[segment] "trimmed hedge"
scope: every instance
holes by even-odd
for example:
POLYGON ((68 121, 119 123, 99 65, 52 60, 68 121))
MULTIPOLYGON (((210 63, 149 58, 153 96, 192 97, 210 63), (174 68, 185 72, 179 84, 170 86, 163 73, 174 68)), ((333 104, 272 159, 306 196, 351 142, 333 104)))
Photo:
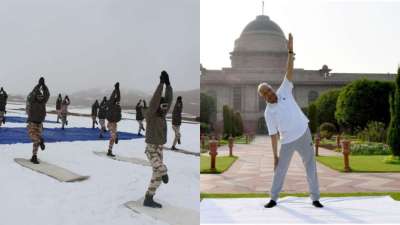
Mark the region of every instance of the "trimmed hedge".
POLYGON ((335 117, 340 126, 347 128, 351 132, 362 129, 366 126, 368 121, 377 121, 382 122, 386 125, 389 124, 390 119, 389 106, 389 95, 394 89, 394 82, 375 81, 363 79, 361 80, 353 81, 353 82, 345 86, 341 91, 338 97, 336 106, 335 117))

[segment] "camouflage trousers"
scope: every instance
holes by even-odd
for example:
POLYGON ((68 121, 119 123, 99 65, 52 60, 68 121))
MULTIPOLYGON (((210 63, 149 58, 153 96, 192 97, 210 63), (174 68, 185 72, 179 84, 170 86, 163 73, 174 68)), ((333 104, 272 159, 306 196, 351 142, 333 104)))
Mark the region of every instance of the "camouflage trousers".
POLYGON ((29 136, 31 139, 33 143, 33 155, 37 155, 39 145, 42 138, 42 137, 43 124, 41 123, 39 124, 30 122, 27 126, 29 136))
POLYGON ((172 125, 173 131, 174 129, 175 137, 173 142, 173 146, 175 146, 177 143, 179 139, 179 143, 180 141, 181 135, 180 130, 180 125, 172 125))
POLYGON ((59 108, 57 111, 56 109, 57 115, 57 123, 61 117, 61 111, 59 108))
POLYGON ((114 144, 117 137, 117 123, 115 122, 108 122, 107 127, 110 133, 109 149, 107 150, 112 150, 114 144))
POLYGON ((161 145, 147 144, 146 148, 145 153, 152 167, 152 171, 153 171, 150 183, 148 189, 146 193, 148 195, 155 195, 155 193, 158 188, 161 184, 162 180, 162 176, 167 174, 167 168, 165 164, 163 162, 163 145, 161 145))
POLYGON ((67 113, 62 112, 61 114, 62 128, 64 128, 64 127, 67 123, 68 122, 67 119, 67 113))
POLYGON ((0 128, 2 126, 3 122, 3 120, 5 112, 4 111, 0 111, 0 128))
POLYGON ((96 123, 97 125, 97 117, 93 115, 92 116, 92 126, 94 129, 95 125, 96 123))
POLYGON ((145 129, 143 124, 143 120, 137 120, 138 124, 139 124, 139 128, 138 133, 139 133, 143 130, 144 132, 145 129))

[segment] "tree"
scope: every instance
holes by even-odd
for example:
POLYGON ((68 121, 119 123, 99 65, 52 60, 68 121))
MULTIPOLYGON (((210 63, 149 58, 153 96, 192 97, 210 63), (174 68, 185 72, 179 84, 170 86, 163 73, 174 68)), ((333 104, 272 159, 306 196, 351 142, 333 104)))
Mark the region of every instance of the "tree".
POLYGON ((322 93, 314 103, 316 107, 317 124, 321 124, 327 122, 334 124, 337 126, 338 124, 335 118, 336 105, 339 94, 341 90, 342 89, 335 89, 322 93))
POLYGON ((340 126, 348 129, 352 132, 358 129, 363 129, 369 121, 376 121, 383 122, 386 126, 390 123, 389 101, 388 102, 389 93, 393 90, 394 86, 393 82, 374 81, 363 79, 354 81, 342 88, 338 97, 336 105, 335 117, 340 126))
POLYGON ((233 127, 233 119, 232 115, 231 110, 228 105, 224 105, 223 108, 223 126, 224 128, 223 133, 228 136, 230 135, 234 135, 233 132, 234 132, 233 127))
POLYGON ((308 108, 308 117, 310 121, 309 125, 310 127, 311 132, 314 133, 317 131, 318 126, 317 113, 317 109, 316 104, 312 103, 311 103, 308 108))
POLYGON ((400 156, 400 68, 399 66, 395 84, 395 88, 393 92, 391 93, 390 98, 390 112, 391 116, 387 137, 387 144, 389 145, 393 155, 396 156, 400 156))
POLYGON ((216 103, 215 98, 204 93, 201 93, 200 98, 200 120, 201 122, 209 125, 215 122, 216 114, 216 103))
POLYGON ((240 136, 243 135, 243 123, 242 118, 240 112, 236 112, 235 115, 236 121, 237 131, 236 136, 240 136))

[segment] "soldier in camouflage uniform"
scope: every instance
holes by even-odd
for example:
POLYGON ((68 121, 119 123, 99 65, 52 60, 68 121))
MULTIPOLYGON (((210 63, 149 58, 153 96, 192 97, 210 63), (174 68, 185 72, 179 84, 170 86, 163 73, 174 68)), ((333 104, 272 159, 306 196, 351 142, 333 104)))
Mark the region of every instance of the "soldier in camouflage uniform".
POLYGON ((181 144, 181 136, 180 129, 182 118, 182 111, 183 107, 182 98, 181 96, 178 96, 172 113, 172 127, 175 133, 175 136, 172 147, 170 148, 173 150, 177 150, 176 146, 177 142, 179 144, 181 144))
POLYGON ((67 125, 68 125, 67 114, 68 116, 68 107, 70 104, 70 100, 67 94, 62 102, 61 107, 61 115, 62 125, 62 129, 64 129, 64 126, 67 125))
POLYGON ((5 116, 4 116, 6 113, 6 107, 8 96, 6 92, 4 90, 2 86, 0 89, 0 126, 1 128, 2 124, 5 124, 5 116))
POLYGON ((56 107, 57 119, 57 123, 59 123, 59 119, 61 118, 61 112, 62 98, 61 94, 59 94, 57 99, 56 102, 56 107))
POLYGON ((42 124, 45 118, 46 114, 46 104, 49 98, 50 94, 48 88, 45 84, 45 80, 42 76, 39 80, 39 82, 28 96, 27 101, 28 125, 27 124, 28 133, 33 143, 33 154, 31 160, 31 162, 35 164, 40 164, 37 158, 37 154, 39 146, 43 150, 45 149, 45 145, 42 136, 43 124, 42 124))
POLYGON ((145 131, 145 129, 143 125, 144 116, 143 115, 143 106, 141 105, 142 101, 141 99, 137 104, 135 108, 136 112, 136 119, 139 125, 138 135, 141 135, 141 132, 142 130, 145 131))
POLYGON ((153 95, 146 113, 146 121, 147 125, 145 142, 147 143, 145 153, 152 166, 153 173, 143 204, 144 206, 156 208, 160 208, 163 206, 153 200, 154 196, 158 187, 163 183, 168 183, 169 178, 167 172, 167 168, 163 161, 163 146, 167 140, 167 130, 166 115, 170 108, 173 96, 173 92, 167 72, 162 71, 160 77, 160 82, 154 94, 153 95), (162 97, 162 95, 164 84, 166 87, 165 97, 162 97))
POLYGON ((101 103, 100 104, 98 114, 99 122, 101 127, 100 130, 99 138, 103 138, 103 134, 106 130, 105 121, 107 109, 107 97, 104 97, 101 103))
POLYGON ((115 157, 116 156, 112 153, 112 149, 114 144, 118 144, 117 124, 121 119, 122 115, 121 114, 120 99, 121 101, 119 85, 118 81, 115 85, 115 88, 112 93, 107 104, 107 110, 106 117, 108 122, 107 127, 110 133, 110 138, 108 151, 107 155, 111 157, 115 157))
POLYGON ((94 104, 93 104, 91 109, 92 125, 92 129, 93 129, 96 127, 94 126, 98 124, 97 119, 97 117, 99 106, 98 100, 96 99, 94 104))

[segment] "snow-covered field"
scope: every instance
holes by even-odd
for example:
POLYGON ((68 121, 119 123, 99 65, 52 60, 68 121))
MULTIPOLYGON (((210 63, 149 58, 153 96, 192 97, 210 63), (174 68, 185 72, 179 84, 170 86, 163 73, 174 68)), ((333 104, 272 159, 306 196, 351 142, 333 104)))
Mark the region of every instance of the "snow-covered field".
MULTIPOLYGON (((39 159, 55 164, 82 175, 90 175, 89 180, 73 183, 62 183, 45 175, 40 174, 16 164, 13 159, 18 157, 31 158, 32 144, 0 145, 0 176, 2 181, 0 185, 0 215, 0 223, 10 225, 28 224, 33 225, 73 225, 80 224, 84 225, 93 224, 100 225, 167 224, 161 221, 156 221, 146 215, 139 215, 126 208, 123 204, 128 201, 139 199, 144 195, 152 173, 151 168, 117 161, 97 156, 92 151, 106 151, 108 143, 108 140, 86 141, 47 143, 45 151, 39 150, 39 159)), ((177 153, 169 151, 164 151, 164 161, 169 170, 170 182, 160 187, 155 198, 175 206, 199 211, 199 157, 177 153)), ((119 155, 146 159, 144 152, 145 145, 144 138, 122 141, 114 147, 114 152, 119 155)), ((199 124, 182 124, 182 145, 178 146, 183 149, 199 153, 199 124)), ((81 117, 69 116, 69 127, 91 127, 91 119, 87 117, 81 117)), ((122 120, 118 125, 120 131, 136 133, 138 128, 136 121, 132 120, 122 120)), ((15 110, 24 106, 16 103, 7 105, 7 116, 25 116, 23 111, 15 110)), ((173 133, 170 122, 168 125, 168 141, 166 146, 170 146, 173 139, 173 133)), ((5 123, 6 127, 26 127, 25 123, 5 123)), ((55 121, 57 116, 48 113, 46 120, 55 121)), ((49 128, 61 126, 60 124, 46 123, 43 125, 49 128)), ((122 117, 134 119, 134 115, 125 113, 122 117)), ((198 224, 200 221, 188 221, 188 224, 198 224)), ((90 108, 80 110, 90 112, 90 108)))

